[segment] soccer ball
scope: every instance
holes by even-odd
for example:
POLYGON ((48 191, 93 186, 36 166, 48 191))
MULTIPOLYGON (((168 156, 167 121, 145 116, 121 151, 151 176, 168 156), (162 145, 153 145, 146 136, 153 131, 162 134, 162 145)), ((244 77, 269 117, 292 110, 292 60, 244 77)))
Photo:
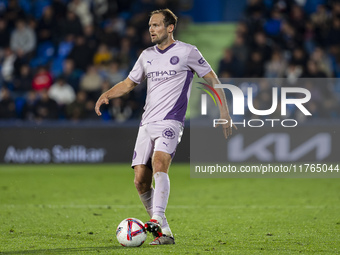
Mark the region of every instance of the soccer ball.
POLYGON ((133 247, 137 247, 142 245, 146 239, 147 235, 143 222, 135 218, 127 218, 122 221, 118 226, 116 232, 116 236, 118 241, 122 246, 133 247))

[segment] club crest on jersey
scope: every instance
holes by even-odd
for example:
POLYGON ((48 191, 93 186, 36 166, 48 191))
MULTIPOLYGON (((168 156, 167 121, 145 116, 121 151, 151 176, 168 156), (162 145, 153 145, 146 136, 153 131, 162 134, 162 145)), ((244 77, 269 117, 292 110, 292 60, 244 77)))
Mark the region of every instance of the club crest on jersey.
POLYGON ((176 65, 179 61, 179 57, 175 56, 173 56, 172 58, 171 56, 170 62, 172 65, 176 65))
POLYGON ((167 128, 163 130, 162 135, 164 138, 171 139, 175 138, 175 131, 171 128, 167 128))

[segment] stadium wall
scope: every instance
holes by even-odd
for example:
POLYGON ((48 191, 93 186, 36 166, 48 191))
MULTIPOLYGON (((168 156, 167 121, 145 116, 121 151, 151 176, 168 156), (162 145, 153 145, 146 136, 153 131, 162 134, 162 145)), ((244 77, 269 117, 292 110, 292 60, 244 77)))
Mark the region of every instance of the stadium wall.
POLYGON ((213 130, 211 127, 192 127, 190 134, 191 144, 191 162, 211 163, 224 161, 237 163, 248 162, 246 163, 281 162, 339 162, 339 152, 340 136, 338 132, 340 125, 302 125, 295 127, 288 128, 280 127, 270 127, 252 128, 248 127, 244 128, 239 126, 237 131, 233 131, 233 135, 229 138, 227 143, 221 140, 222 134, 213 130))
MULTIPOLYGON (((33 164, 54 163, 97 163, 130 162, 138 129, 136 125, 120 126, 63 126, 59 127, 53 126, 11 127, 0 127, 0 163, 11 164, 24 164, 29 163, 33 164)), ((292 161, 311 162, 339 162, 339 151, 340 137, 337 131, 340 125, 315 125, 292 128, 239 128, 227 142, 227 160, 231 162, 288 162, 292 161)), ((178 148, 173 162, 190 162, 190 138, 195 137, 194 131, 199 133, 202 153, 212 153, 209 148, 204 147, 204 139, 201 135, 207 127, 192 129, 186 128, 181 143, 178 148)), ((215 132, 219 140, 222 136, 221 132, 215 132)))
MULTIPOLYGON (((78 125, 73 127, 68 126, 56 127, 0 127, 0 163, 16 163, 20 164, 29 163, 37 164, 48 163, 98 163, 121 162, 131 162, 135 140, 137 135, 138 125, 132 126, 121 126, 117 127, 107 126, 91 126, 79 127, 78 125)), ((185 134, 183 138, 183 143, 178 149, 176 157, 176 162, 184 162, 188 161, 189 153, 189 141, 185 134)))

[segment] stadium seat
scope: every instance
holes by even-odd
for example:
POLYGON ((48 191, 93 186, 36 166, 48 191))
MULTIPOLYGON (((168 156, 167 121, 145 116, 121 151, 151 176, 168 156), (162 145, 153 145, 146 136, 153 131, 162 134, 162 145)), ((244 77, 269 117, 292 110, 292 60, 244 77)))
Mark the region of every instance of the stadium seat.
POLYGON ((74 45, 72 42, 64 41, 63 41, 59 43, 57 53, 57 57, 63 59, 67 57, 71 51, 74 45))
POLYGON ((26 14, 32 14, 32 1, 28 0, 19 0, 18 3, 19 1, 19 5, 26 14))
POLYGON ((50 69, 53 77, 57 77, 60 76, 63 70, 63 63, 64 59, 59 57, 57 57, 53 59, 51 63, 50 69))
POLYGON ((16 113, 18 118, 21 118, 22 116, 22 112, 24 104, 25 106, 26 101, 24 97, 17 97, 15 100, 16 113))
POLYGON ((37 67, 41 65, 45 65, 50 62, 52 58, 54 55, 54 45, 50 42, 45 42, 38 45, 37 50, 36 57, 33 59, 32 60, 30 64, 33 67, 37 67))
POLYGON ((51 1, 49 0, 36 0, 35 2, 34 0, 33 7, 33 14, 36 19, 40 19, 42 17, 43 11, 46 6, 50 6, 51 5, 51 1))

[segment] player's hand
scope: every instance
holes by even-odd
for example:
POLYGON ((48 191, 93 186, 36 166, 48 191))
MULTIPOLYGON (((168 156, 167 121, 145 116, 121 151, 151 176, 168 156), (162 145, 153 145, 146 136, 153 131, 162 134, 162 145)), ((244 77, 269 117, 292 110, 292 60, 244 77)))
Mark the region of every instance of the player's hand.
POLYGON ((103 104, 109 104, 109 100, 106 94, 105 93, 101 95, 97 101, 95 107, 95 111, 98 116, 101 116, 102 115, 100 111, 100 106, 103 104))
POLYGON ((220 124, 216 125, 216 127, 221 125, 223 130, 223 133, 226 140, 229 136, 233 135, 232 134, 232 130, 233 126, 237 131, 237 127, 233 124, 232 126, 231 123, 231 118, 229 114, 225 114, 224 116, 220 116, 220 119, 224 119, 228 121, 226 124, 220 124))

